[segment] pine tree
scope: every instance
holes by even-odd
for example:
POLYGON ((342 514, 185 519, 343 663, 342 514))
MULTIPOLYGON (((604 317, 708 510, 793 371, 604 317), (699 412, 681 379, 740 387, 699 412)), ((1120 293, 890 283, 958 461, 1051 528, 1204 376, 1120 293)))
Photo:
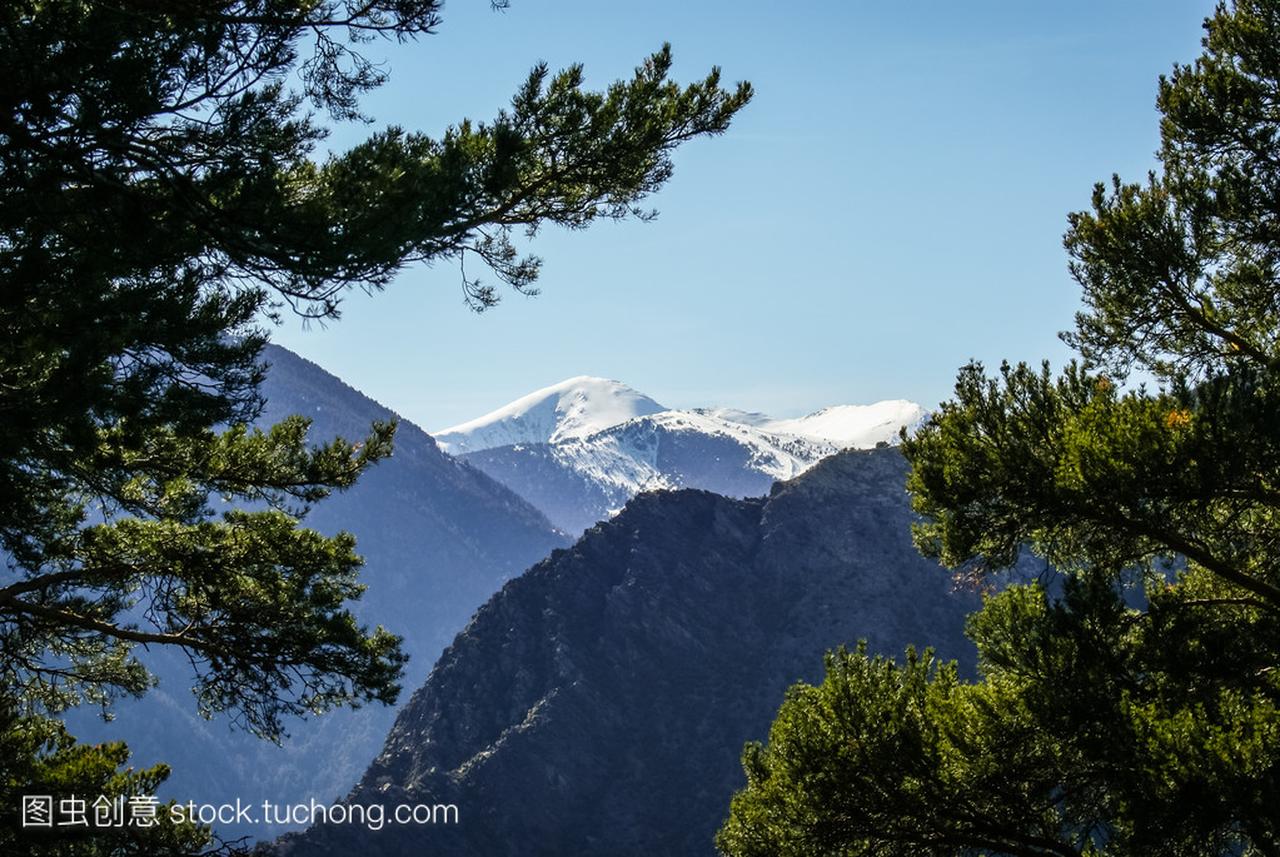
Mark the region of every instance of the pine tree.
POLYGON ((738 795, 718 843, 726 854, 1274 855, 1280 849, 1280 492, 1280 137, 1280 2, 1240 0, 1207 20, 1203 56, 1160 81, 1162 170, 1143 183, 1098 185, 1091 211, 1072 214, 1065 244, 1085 302, 1067 339, 1081 356, 1056 378, 1049 369, 1005 365, 994 379, 976 364, 961 371, 955 394, 903 448, 910 463, 917 546, 970 579, 993 585, 1024 549, 1033 549, 1064 575, 1060 586, 1015 585, 989 597, 968 628, 979 650, 979 682, 958 682, 952 669, 915 658, 900 666, 857 653, 834 655, 822 687, 793 690, 765 746, 747 750, 748 787, 738 795))
MULTIPOLYGON (((360 53, 373 38, 416 39, 439 26, 439 1, 198 0, 169 4, 20 0, 0 7, 0 434, 0 544, 9 568, 0 586, 0 671, 17 733, 46 733, 49 740, 7 742, 20 755, 8 770, 47 769, 72 746, 50 719, 71 706, 145 692, 151 679, 132 653, 136 645, 178 646, 191 658, 201 712, 228 712, 257 734, 274 739, 289 715, 396 698, 403 659, 394 634, 358 625, 347 606, 362 591, 352 536, 322 536, 301 526, 309 507, 391 453, 394 425, 373 425, 368 437, 314 441, 300 416, 260 429, 263 325, 288 313, 333 320, 348 289, 380 290, 407 264, 477 259, 514 290, 531 292, 539 261, 517 250, 516 239, 548 224, 580 229, 600 218, 648 217, 641 202, 671 176, 671 150, 688 139, 721 133, 752 94, 746 83, 725 91, 716 70, 688 87, 670 82, 671 53, 665 46, 625 79, 600 92, 586 91, 580 66, 555 74, 539 65, 518 90, 509 109, 487 123, 462 121, 437 138, 391 126, 345 152, 318 157, 329 119, 358 120, 360 96, 385 81, 385 72, 360 53)), ((498 301, 496 288, 464 274, 464 296, 478 309, 498 301)))

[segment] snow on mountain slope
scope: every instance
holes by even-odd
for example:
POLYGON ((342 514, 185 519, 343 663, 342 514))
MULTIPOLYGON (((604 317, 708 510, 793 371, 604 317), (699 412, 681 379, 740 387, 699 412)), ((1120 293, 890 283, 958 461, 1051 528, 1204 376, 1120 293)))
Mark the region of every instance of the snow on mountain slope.
MULTIPOLYGON (((704 410, 687 411, 669 411, 634 420, 586 439, 585 443, 606 437, 634 437, 641 433, 638 429, 646 424, 652 427, 652 433, 664 432, 668 435, 689 434, 726 440, 744 449, 746 466, 776 480, 790 479, 798 475, 820 459, 839 451, 840 446, 815 437, 803 437, 773 430, 775 421, 767 418, 758 425, 728 419, 704 410)), ((644 447, 652 457, 652 465, 675 479, 674 487, 705 487, 685 484, 680 472, 670 473, 669 462, 660 460, 658 444, 649 443, 644 447)), ((643 486, 642 490, 659 486, 643 486)))
POLYGON ((840 405, 796 419, 775 419, 764 414, 724 408, 666 410, 622 384, 589 378, 576 378, 533 393, 487 416, 439 434, 437 440, 469 463, 503 483, 546 514, 559 527, 572 535, 617 512, 632 496, 647 490, 692 487, 736 497, 765 495, 774 481, 794 478, 825 458, 845 448, 870 448, 881 442, 894 442, 901 427, 915 425, 924 414, 918 405, 900 399, 862 406, 840 405), (627 415, 643 408, 650 412, 627 415))
POLYGON ((578 376, 531 393, 476 419, 432 433, 438 444, 446 451, 455 455, 512 444, 549 443, 584 437, 634 418, 667 410, 663 406, 620 382, 588 376, 578 376))
POLYGON ((763 430, 824 441, 842 448, 870 448, 881 442, 894 442, 901 427, 915 425, 925 414, 918 404, 905 400, 887 400, 868 405, 841 405, 825 408, 802 418, 783 420, 771 420, 757 426, 763 430))

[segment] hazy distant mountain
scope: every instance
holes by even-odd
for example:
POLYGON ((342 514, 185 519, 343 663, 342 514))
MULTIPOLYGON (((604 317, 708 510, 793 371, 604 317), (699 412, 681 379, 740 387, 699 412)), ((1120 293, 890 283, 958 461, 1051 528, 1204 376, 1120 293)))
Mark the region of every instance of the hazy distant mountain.
MULTIPOLYGON (((367 562, 361 575, 368 588, 356 611, 365 622, 382 624, 403 636, 410 657, 405 695, 422 682, 438 655, 478 607, 507 580, 567 541, 538 510, 482 473, 442 453, 433 440, 415 425, 401 418, 393 456, 370 469, 352 489, 321 502, 305 523, 323 532, 352 531, 367 562)), ((291 726, 292 737, 281 748, 231 730, 224 718, 207 722, 196 716, 188 666, 179 654, 157 651, 146 656, 161 678, 161 685, 140 700, 120 703, 116 722, 104 724, 85 711, 74 712, 73 733, 85 740, 126 739, 135 751, 134 763, 169 762, 174 770, 164 794, 213 804, 235 799, 287 803, 326 800, 346 791, 380 746, 395 712, 382 706, 333 713, 291 726)), ((264 389, 268 402, 264 423, 298 412, 314 420, 310 436, 320 441, 339 435, 352 439, 365 435, 372 420, 389 418, 392 413, 313 364, 279 347, 268 347, 265 356, 271 367, 264 389)), ((230 827, 219 829, 225 834, 268 835, 272 830, 230 827)))
POLYGON ((896 440, 899 430, 921 419, 921 407, 900 399, 863 406, 839 405, 796 419, 777 419, 761 414, 728 409, 670 410, 619 382, 583 376, 532 393, 483 417, 436 433, 441 445, 510 488, 544 512, 561 529, 575 534, 618 511, 631 497, 648 489, 695 487, 734 497, 762 496, 776 480, 793 478, 829 455, 846 448, 866 448, 896 440))
POLYGON ((763 738, 788 685, 821 677, 823 651, 866 637, 873 651, 900 655, 906 645, 930 646, 971 666, 974 651, 962 635, 964 616, 979 604, 976 595, 956 592, 946 572, 917 554, 910 542, 904 461, 895 448, 839 454, 774 489, 768 498, 733 500, 700 491, 650 493, 637 497, 617 517, 588 531, 572 549, 557 551, 494 596, 450 647, 398 717, 385 746, 349 798, 358 803, 454 803, 462 823, 455 826, 390 825, 375 833, 358 825, 324 826, 287 837, 277 848, 285 855, 422 854, 526 855, 711 855, 713 833, 727 812, 730 795, 744 783, 738 760, 744 741, 763 738))

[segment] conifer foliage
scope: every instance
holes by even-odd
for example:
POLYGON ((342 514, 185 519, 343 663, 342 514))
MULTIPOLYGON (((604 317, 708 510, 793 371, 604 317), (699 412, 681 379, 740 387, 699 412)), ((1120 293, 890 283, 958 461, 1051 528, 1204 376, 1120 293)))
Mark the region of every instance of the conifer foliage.
MULTIPOLYGON (((0 547, 7 565, 0 586, 0 667, 5 695, 4 746, 19 754, 6 770, 47 770, 75 751, 68 735, 46 719, 74 705, 145 692, 151 677, 135 657, 135 646, 178 646, 191 658, 199 710, 228 713, 258 735, 279 737, 286 716, 395 698, 403 659, 394 634, 359 625, 347 607, 362 590, 352 536, 325 537, 300 525, 309 507, 391 453, 394 425, 373 425, 368 437, 315 441, 300 416, 260 429, 263 323, 288 313, 334 320, 347 290, 381 290, 407 264, 435 261, 484 268, 516 290, 530 292, 540 263, 515 245, 547 224, 579 229, 600 218, 649 217, 642 200, 670 178, 672 149, 689 139, 723 132, 751 94, 748 84, 722 89, 718 70, 687 87, 668 80, 672 53, 664 46, 626 79, 595 93, 584 89, 582 68, 534 69, 507 109, 489 122, 462 121, 439 136, 385 127, 352 149, 319 157, 328 122, 361 120, 360 96, 385 81, 386 71, 362 53, 374 39, 414 40, 440 25, 439 0, 192 0, 174 3, 19 0, 0 7, 0 489, 0 547)), ((462 293, 478 309, 498 301, 496 288, 464 272, 462 293)), ((0 850, 7 850, 15 806, 4 806, 0 850)))
POLYGON ((1067 339, 1081 357, 1055 377, 1048 367, 1004 366, 994 378, 976 364, 961 370, 954 395, 905 446, 920 549, 973 580, 991 583, 1028 546, 1060 571, 1061 580, 1006 587, 988 597, 968 628, 979 649, 979 681, 966 682, 926 653, 897 664, 857 652, 832 654, 822 686, 792 689, 765 745, 748 746, 744 759, 748 779, 717 842, 729 855, 1280 855, 1280 324, 1280 2, 1237 0, 1207 20, 1203 56, 1159 82, 1162 171, 1135 185, 1116 179, 1095 189, 1091 210, 1072 215, 1065 245, 1085 302, 1067 339))

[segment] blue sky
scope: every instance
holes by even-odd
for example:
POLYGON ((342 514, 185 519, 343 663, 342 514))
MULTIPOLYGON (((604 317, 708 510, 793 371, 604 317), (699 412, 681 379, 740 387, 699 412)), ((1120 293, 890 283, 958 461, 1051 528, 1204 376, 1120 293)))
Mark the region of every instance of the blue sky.
MULTIPOLYGON (((538 298, 509 294, 494 310, 475 315, 465 308, 455 265, 414 266, 381 295, 350 294, 341 320, 320 329, 289 318, 272 337, 431 431, 468 419, 537 388, 580 373, 618 378, 670 407, 726 405, 793 417, 826 405, 908 397, 930 408, 949 396, 956 369, 968 360, 1067 358, 1055 334, 1069 325, 1079 299, 1060 244, 1068 212, 1086 207, 1093 183, 1116 173, 1135 181, 1156 165, 1156 78, 1197 55, 1209 0, 1143 0, 1139 2, 806 2, 786 4, 709 0, 636 4, 580 0, 517 0, 498 14, 483 0, 450 0, 439 33, 411 45, 373 44, 367 53, 387 60, 393 78, 365 102, 375 121, 436 134, 465 117, 487 120, 505 105, 532 65, 543 59, 555 69, 581 61, 594 87, 623 76, 664 41, 673 43, 676 79, 690 81, 718 63, 728 81, 751 80, 757 95, 724 137, 690 142, 676 154, 674 179, 650 202, 662 212, 655 223, 601 223, 584 232, 544 231, 528 248, 545 259, 538 298)), ((330 145, 343 148, 368 134, 367 127, 336 128, 330 145)))

